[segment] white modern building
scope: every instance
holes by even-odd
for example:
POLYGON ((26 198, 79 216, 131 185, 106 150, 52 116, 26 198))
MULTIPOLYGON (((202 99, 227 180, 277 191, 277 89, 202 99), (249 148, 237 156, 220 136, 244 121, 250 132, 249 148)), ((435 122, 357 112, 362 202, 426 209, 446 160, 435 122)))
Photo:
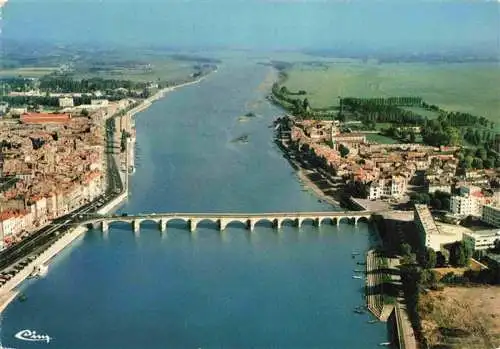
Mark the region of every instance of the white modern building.
POLYGON ((407 187, 407 180, 402 176, 392 176, 391 178, 381 179, 375 180, 370 183, 368 190, 368 199, 373 200, 379 199, 383 197, 399 198, 405 194, 407 187))
POLYGON ((464 196, 458 196, 456 195, 451 197, 450 202, 450 210, 453 214, 457 215, 466 216, 482 216, 482 209, 483 205, 482 198, 474 195, 464 196))
POLYGON ((64 108, 69 107, 73 107, 74 105, 74 101, 72 97, 62 97, 58 99, 59 103, 59 107, 64 108))
POLYGON ((484 205, 483 207, 482 214, 482 220, 487 223, 491 225, 496 227, 500 227, 500 208, 488 205, 484 205))
POLYGON ((416 204, 414 212, 414 221, 419 233, 422 246, 433 249, 435 251, 440 251, 443 245, 451 244, 462 239, 461 234, 450 234, 439 230, 426 204, 416 204))
POLYGON ((500 229, 494 229, 492 230, 486 230, 471 232, 464 233, 463 238, 464 240, 469 242, 473 246, 474 250, 484 250, 492 248, 495 246, 495 241, 498 240, 500 241, 500 229))

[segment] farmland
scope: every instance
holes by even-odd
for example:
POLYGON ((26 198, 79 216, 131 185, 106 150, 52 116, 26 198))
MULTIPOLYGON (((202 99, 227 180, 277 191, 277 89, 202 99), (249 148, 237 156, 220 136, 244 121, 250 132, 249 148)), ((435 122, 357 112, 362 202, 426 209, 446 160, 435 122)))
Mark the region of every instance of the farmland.
POLYGON ((0 69, 0 77, 4 77, 8 78, 12 77, 33 78, 37 78, 52 73, 58 69, 55 67, 27 67, 23 68, 3 69, 0 69))
POLYGON ((500 121, 500 99, 498 99, 500 82, 500 71, 497 64, 491 63, 457 63, 437 64, 415 63, 387 64, 365 63, 353 61, 349 62, 323 63, 319 65, 313 65, 305 63, 293 63, 291 68, 287 70, 288 78, 284 85, 291 91, 305 90, 312 107, 319 108, 338 105, 338 96, 367 97, 420 96, 428 103, 438 105, 445 110, 467 112, 480 116, 484 116, 493 121, 500 121))
POLYGON ((423 332, 430 346, 454 349, 470 349, 495 348, 500 345, 500 307, 498 295, 499 287, 483 286, 481 287, 448 287, 440 292, 433 292, 423 295, 419 305, 420 314, 422 319, 423 332))
POLYGON ((144 81, 169 80, 171 81, 185 78, 194 71, 193 66, 195 62, 184 61, 167 58, 165 59, 155 59, 150 61, 138 62, 131 64, 122 64, 118 62, 110 64, 87 64, 79 66, 71 75, 74 79, 82 79, 96 77, 107 79, 128 80, 136 82, 144 81))

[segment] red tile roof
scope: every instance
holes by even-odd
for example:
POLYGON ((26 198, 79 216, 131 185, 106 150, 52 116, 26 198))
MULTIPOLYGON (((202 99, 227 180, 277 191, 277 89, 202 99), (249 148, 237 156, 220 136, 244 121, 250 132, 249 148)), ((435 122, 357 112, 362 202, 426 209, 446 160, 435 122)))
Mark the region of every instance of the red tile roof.
POLYGON ((45 113, 25 113, 21 115, 20 119, 22 123, 26 123, 30 124, 37 123, 64 123, 68 122, 72 115, 68 114, 45 113))

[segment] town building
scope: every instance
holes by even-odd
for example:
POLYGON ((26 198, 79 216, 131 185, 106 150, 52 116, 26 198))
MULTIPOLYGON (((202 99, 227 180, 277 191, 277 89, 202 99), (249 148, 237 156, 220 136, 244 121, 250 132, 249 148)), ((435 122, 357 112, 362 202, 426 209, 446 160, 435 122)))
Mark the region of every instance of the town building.
POLYGON ((440 251, 444 245, 450 244, 462 240, 462 236, 459 234, 453 234, 442 232, 439 230, 427 206, 423 204, 416 204, 414 210, 414 221, 419 233, 421 243, 423 247, 431 248, 435 251, 440 251))
POLYGON ((2 115, 6 114, 9 107, 9 104, 6 102, 0 102, 0 115, 2 115))
POLYGON ((373 200, 384 198, 398 198, 402 197, 405 193, 407 189, 407 181, 405 177, 401 176, 390 176, 392 177, 378 179, 371 182, 368 189, 368 199, 373 200))
POLYGON ((451 196, 450 201, 450 210, 453 214, 463 216, 475 216, 480 217, 482 214, 483 205, 486 203, 486 199, 482 193, 481 188, 474 186, 460 186, 459 191, 460 195, 455 195, 451 196))
POLYGON ((109 105, 109 101, 106 99, 91 99, 91 103, 89 103, 93 106, 106 107, 109 105))
POLYGON ((484 205, 482 211, 482 221, 483 221, 493 226, 500 228, 500 207, 496 207, 489 205, 484 205))
POLYGON ((463 216, 481 216, 482 212, 482 205, 480 201, 476 197, 470 196, 466 196, 468 197, 455 195, 450 197, 450 210, 453 214, 463 216))
POLYGON ((491 229, 489 230, 484 230, 472 232, 467 232, 463 234, 463 240, 469 242, 471 247, 473 247, 474 251, 481 250, 486 250, 495 247, 495 241, 500 240, 500 229, 491 229))
POLYGON ((443 192, 451 194, 452 190, 452 185, 448 181, 444 181, 435 180, 431 181, 427 181, 426 185, 428 194, 432 194, 439 191, 439 192, 443 192))
POLYGON ((58 99, 59 107, 63 108, 68 107, 73 107, 74 105, 74 101, 72 97, 62 97, 58 99))
POLYGON ((25 113, 27 113, 27 107, 12 107, 9 112, 11 116, 12 115, 15 116, 19 116, 25 113))

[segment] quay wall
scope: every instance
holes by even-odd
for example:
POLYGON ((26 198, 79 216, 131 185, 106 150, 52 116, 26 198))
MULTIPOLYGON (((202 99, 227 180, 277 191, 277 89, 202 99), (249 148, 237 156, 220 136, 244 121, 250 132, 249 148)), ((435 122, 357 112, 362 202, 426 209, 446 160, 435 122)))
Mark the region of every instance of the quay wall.
MULTIPOLYGON (((13 278, 0 287, 0 313, 5 309, 12 300, 16 297, 17 293, 14 289, 22 283, 33 271, 38 266, 49 263, 51 259, 87 231, 87 228, 82 226, 78 226, 66 232, 47 249, 34 260, 17 273, 13 278)), ((127 193, 126 191, 101 208, 98 212, 104 214, 111 212, 124 202, 123 201, 127 199, 127 193)))

